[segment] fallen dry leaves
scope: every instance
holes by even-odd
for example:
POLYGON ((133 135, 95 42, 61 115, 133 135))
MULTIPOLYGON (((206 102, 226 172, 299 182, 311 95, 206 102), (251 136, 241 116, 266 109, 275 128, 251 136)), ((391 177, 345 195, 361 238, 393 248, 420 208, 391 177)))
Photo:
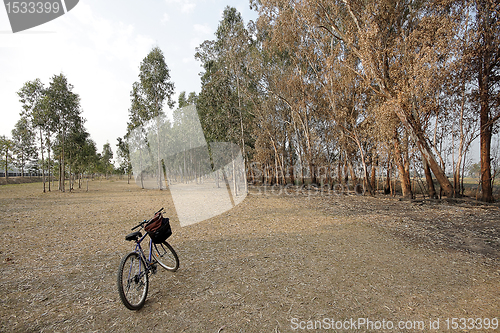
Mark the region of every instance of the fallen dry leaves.
POLYGON ((498 317, 500 305, 499 227, 500 213, 497 207, 482 208, 442 202, 415 202, 357 196, 307 195, 290 191, 287 196, 252 188, 244 202, 224 214, 185 228, 179 226, 168 191, 144 190, 122 181, 93 181, 89 191, 40 193, 40 183, 0 186, 1 263, 0 298, 0 331, 36 332, 118 332, 158 330, 164 332, 290 332, 292 317, 302 320, 341 319, 365 317, 375 320, 424 320, 453 317, 498 317), (151 278, 148 298, 142 311, 131 312, 120 303, 115 283, 119 261, 132 247, 123 238, 135 223, 147 218, 160 207, 165 207, 171 218, 174 233, 170 240, 180 256, 180 269, 174 273, 161 270, 151 278))

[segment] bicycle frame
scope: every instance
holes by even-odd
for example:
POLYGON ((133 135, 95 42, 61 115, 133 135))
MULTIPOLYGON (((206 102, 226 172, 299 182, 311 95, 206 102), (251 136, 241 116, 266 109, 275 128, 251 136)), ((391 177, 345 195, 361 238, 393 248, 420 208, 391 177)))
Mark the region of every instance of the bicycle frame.
POLYGON ((136 252, 141 256, 144 261, 146 265, 146 268, 148 272, 151 270, 152 264, 151 266, 152 260, 152 248, 153 244, 151 239, 149 242, 149 255, 147 259, 146 256, 140 244, 144 239, 147 235, 147 233, 144 234, 136 243, 135 247, 134 252, 136 252))
MULTIPOLYGON (((138 310, 143 307, 148 291, 150 274, 156 274, 158 265, 169 271, 175 272, 179 266, 179 261, 178 256, 174 249, 165 240, 158 246, 147 232, 143 235, 138 231, 128 234, 125 238, 126 241, 134 241, 135 245, 132 252, 130 252, 123 257, 120 263, 117 278, 118 292, 121 300, 126 307, 131 310, 138 310), (141 244, 147 236, 149 236, 149 253, 147 257, 144 250, 147 250, 146 246, 142 247, 141 244)), ((144 229, 152 219, 145 220, 131 229, 132 231, 139 228, 144 229)), ((163 209, 163 208, 155 213, 155 218, 163 209)), ((160 213, 159 217, 163 217, 160 213)), ((165 234, 162 236, 169 236, 165 234)))

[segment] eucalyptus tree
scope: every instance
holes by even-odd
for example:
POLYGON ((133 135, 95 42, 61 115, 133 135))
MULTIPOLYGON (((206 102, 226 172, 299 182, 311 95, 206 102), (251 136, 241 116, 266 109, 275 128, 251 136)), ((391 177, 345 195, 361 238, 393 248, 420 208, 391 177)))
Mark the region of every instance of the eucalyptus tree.
POLYGON ((243 20, 240 13, 233 7, 227 6, 223 13, 223 18, 219 25, 215 34, 216 36, 215 47, 221 60, 225 63, 228 70, 228 74, 235 85, 237 104, 237 114, 239 118, 241 148, 246 159, 245 146, 245 128, 247 125, 248 114, 244 110, 243 94, 248 85, 249 81, 246 77, 248 63, 247 59, 252 45, 252 40, 247 29, 245 28, 243 20))
POLYGON ((278 166, 282 169, 282 173, 289 175, 291 181, 295 181, 295 172, 303 184, 307 173, 315 184, 319 145, 313 137, 321 134, 315 128, 318 123, 317 111, 322 108, 322 97, 315 82, 314 75, 300 50, 303 36, 303 26, 297 23, 293 16, 294 12, 292 6, 288 3, 275 1, 272 5, 267 1, 267 5, 276 7, 267 11, 260 6, 261 14, 255 25, 257 47, 259 52, 253 52, 251 68, 257 84, 254 114, 259 125, 256 131, 257 136, 259 130, 264 130, 262 134, 272 143, 272 148, 264 151, 257 151, 264 146, 256 147, 256 153, 262 158, 265 151, 274 156, 275 175, 278 175, 278 166), (269 123, 275 124, 276 129, 281 129, 274 134, 270 130, 269 123))
POLYGON ((409 1, 404 3, 381 0, 358 6, 350 1, 346 1, 338 8, 346 13, 344 22, 349 27, 346 32, 334 24, 328 31, 359 57, 362 68, 356 72, 382 100, 379 114, 391 114, 397 117, 431 169, 446 196, 450 197, 455 195, 454 189, 436 158, 429 143, 429 137, 425 130, 425 121, 433 112, 432 107, 425 107, 424 99, 435 90, 435 85, 440 83, 439 76, 443 63, 454 59, 450 53, 450 45, 457 27, 455 19, 460 13, 454 12, 450 6, 453 2, 409 1), (358 42, 354 42, 353 38, 357 38, 358 42))
MULTIPOLYGON (((88 137, 85 141, 83 145, 80 149, 81 153, 79 156, 81 160, 80 164, 81 166, 81 172, 87 174, 86 179, 87 177, 87 192, 89 189, 89 180, 90 176, 94 174, 97 170, 97 165, 98 167, 99 162, 96 145, 94 141, 88 137)), ((79 185, 80 187, 80 182, 79 185)))
POLYGON ((196 97, 196 103, 204 131, 208 141, 222 141, 238 143, 246 161, 248 149, 252 146, 250 135, 252 128, 252 122, 250 90, 253 84, 253 79, 248 70, 250 59, 250 55, 254 46, 252 38, 244 23, 240 13, 233 7, 227 6, 224 10, 213 40, 208 40, 204 42, 197 48, 195 58, 200 61, 204 71, 201 78, 202 84, 200 95, 196 97))
POLYGON ((73 92, 73 85, 69 84, 67 78, 62 74, 52 76, 49 86, 45 91, 45 96, 43 102, 45 109, 52 117, 53 121, 51 129, 57 133, 57 144, 56 149, 58 154, 59 164, 59 190, 65 192, 65 187, 66 141, 69 133, 77 132, 83 128, 83 120, 80 115, 82 111, 80 107, 80 99, 79 95, 73 92))
POLYGON ((5 179, 7 183, 8 181, 8 173, 9 165, 11 164, 12 156, 12 150, 14 145, 12 141, 7 137, 5 135, 1 135, 3 136, 0 136, 0 156, 4 170, 5 174, 5 179))
POLYGON ((188 94, 187 100, 186 100, 188 105, 192 105, 191 104, 195 105, 197 101, 198 97, 196 93, 196 92, 193 91, 188 94))
POLYGON ((102 164, 106 179, 108 178, 109 173, 111 173, 114 171, 114 167, 112 163, 113 156, 113 152, 109 143, 107 143, 103 145, 103 147, 101 157, 101 164, 102 164))
POLYGON ((179 94, 178 101, 178 107, 179 109, 184 107, 190 104, 188 102, 187 100, 186 93, 187 92, 183 91, 179 94))
POLYGON ((473 87, 475 101, 478 106, 480 125, 481 169, 481 178, 482 200, 488 202, 495 201, 492 194, 491 149, 492 134, 498 129, 500 117, 500 104, 499 100, 500 86, 500 2, 492 0, 477 0, 473 1, 465 1, 460 9, 470 9, 470 29, 472 33, 472 40, 464 45, 469 52, 464 60, 466 68, 471 74, 473 78, 473 87))
MULTIPOLYGON (((259 36, 263 36, 262 48, 263 52, 262 86, 264 90, 284 102, 290 116, 290 123, 296 143, 300 165, 306 164, 313 182, 317 182, 316 176, 320 169, 331 169, 330 165, 321 165, 333 161, 330 154, 337 149, 332 149, 332 144, 342 144, 344 152, 349 151, 347 139, 351 140, 359 149, 366 179, 367 175, 364 150, 366 145, 360 131, 361 127, 365 132, 369 123, 363 108, 369 95, 359 79, 351 72, 339 66, 338 62, 345 62, 355 67, 359 62, 355 56, 344 49, 320 28, 310 22, 317 15, 314 3, 271 0, 256 5, 260 13, 257 25, 259 36), (340 136, 339 140, 326 132, 336 133, 340 136)), ((338 159, 339 167, 343 160, 352 167, 352 159, 356 154, 337 154, 344 159, 338 159)), ((354 177, 354 169, 350 166, 351 173, 354 177)))
POLYGON ((156 130, 158 143, 157 150, 157 177, 159 189, 162 189, 161 175, 162 173, 162 165, 160 155, 160 146, 162 141, 160 136, 161 118, 164 114, 163 109, 166 101, 168 108, 174 108, 175 102, 171 99, 174 92, 174 84, 170 80, 170 72, 165 60, 164 55, 159 47, 154 47, 143 60, 140 65, 139 81, 134 83, 131 92, 131 100, 132 104, 129 110, 128 135, 134 130, 143 127, 151 120, 155 120, 156 130))
MULTIPOLYGON (((454 196, 453 188, 433 153, 423 123, 431 111, 427 108, 417 108, 415 103, 432 91, 436 77, 442 63, 453 59, 449 54, 449 44, 456 29, 454 18, 459 15, 450 8, 450 2, 414 1, 397 2, 386 0, 362 2, 348 0, 326 1, 309 1, 291 2, 276 0, 262 2, 261 14, 276 17, 283 15, 291 16, 288 24, 298 26, 304 33, 295 42, 297 51, 305 50, 303 57, 313 71, 317 69, 318 62, 324 70, 318 72, 319 83, 332 93, 328 96, 335 96, 336 88, 331 86, 331 78, 343 68, 357 76, 367 91, 377 97, 371 111, 376 119, 387 118, 386 126, 393 136, 394 149, 404 154, 401 144, 406 140, 406 133, 422 153, 447 196, 454 196), (349 62, 347 56, 356 58, 356 62, 349 62), (404 132, 399 129, 400 124, 406 128, 404 132), (284 11, 285 3, 289 8, 284 11)), ((397 160, 402 180, 409 177, 401 155, 397 160)), ((283 35, 283 45, 289 44, 288 35, 283 35)), ((411 190, 404 195, 411 196, 411 190)))
POLYGON ((196 93, 194 92, 190 92, 186 97, 186 93, 187 92, 183 91, 179 94, 178 99, 178 106, 177 104, 178 109, 182 109, 184 107, 192 104, 196 104, 197 98, 198 97, 196 93))
POLYGON ((132 172, 132 166, 130 156, 130 151, 128 143, 126 139, 127 138, 123 138, 119 137, 117 139, 118 142, 116 146, 117 146, 117 153, 119 161, 119 169, 121 169, 123 173, 127 175, 127 181, 129 184, 131 176, 132 172))
MULTIPOLYGON (((23 86, 17 93, 22 104, 22 109, 21 116, 27 119, 30 127, 34 129, 38 129, 39 148, 41 159, 42 178, 43 186, 43 192, 46 192, 46 175, 45 150, 50 155, 50 140, 51 132, 50 127, 51 119, 46 108, 44 108, 43 99, 44 99, 45 89, 43 83, 38 79, 26 82, 23 86)), ((49 191, 50 189, 50 182, 49 184, 49 191)))
POLYGON ((24 176, 26 166, 34 162, 36 163, 37 157, 35 142, 35 136, 31 127, 26 117, 21 117, 15 125, 14 129, 12 131, 13 151, 15 155, 14 165, 21 170, 21 176, 24 176))
POLYGON ((87 155, 89 152, 86 146, 90 140, 90 135, 83 126, 83 121, 79 121, 79 126, 72 126, 67 134, 65 153, 67 157, 66 158, 70 183, 70 191, 72 190, 76 178, 78 178, 79 183, 79 187, 81 187, 81 179, 87 167, 85 163, 89 160, 87 155))

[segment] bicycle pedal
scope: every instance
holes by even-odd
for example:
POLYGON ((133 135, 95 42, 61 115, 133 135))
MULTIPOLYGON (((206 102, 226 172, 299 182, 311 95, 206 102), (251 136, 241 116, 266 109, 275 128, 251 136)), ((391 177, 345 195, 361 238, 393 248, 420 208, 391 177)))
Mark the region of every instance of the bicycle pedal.
POLYGON ((152 274, 156 274, 157 270, 157 265, 155 264, 154 263, 151 267, 152 274))

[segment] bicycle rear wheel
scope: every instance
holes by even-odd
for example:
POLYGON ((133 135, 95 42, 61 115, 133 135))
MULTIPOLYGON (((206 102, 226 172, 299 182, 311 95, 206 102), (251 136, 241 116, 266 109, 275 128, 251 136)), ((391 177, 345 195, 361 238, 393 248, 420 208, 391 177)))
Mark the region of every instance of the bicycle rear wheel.
POLYGON ((153 255, 160 265, 167 270, 175 272, 179 267, 179 259, 177 254, 171 245, 165 241, 157 244, 153 244, 154 246, 153 255))
POLYGON ((149 281, 144 261, 137 252, 132 252, 123 257, 120 263, 117 280, 117 284, 120 297, 124 305, 131 310, 138 310, 142 308, 145 302, 147 296, 149 281))

